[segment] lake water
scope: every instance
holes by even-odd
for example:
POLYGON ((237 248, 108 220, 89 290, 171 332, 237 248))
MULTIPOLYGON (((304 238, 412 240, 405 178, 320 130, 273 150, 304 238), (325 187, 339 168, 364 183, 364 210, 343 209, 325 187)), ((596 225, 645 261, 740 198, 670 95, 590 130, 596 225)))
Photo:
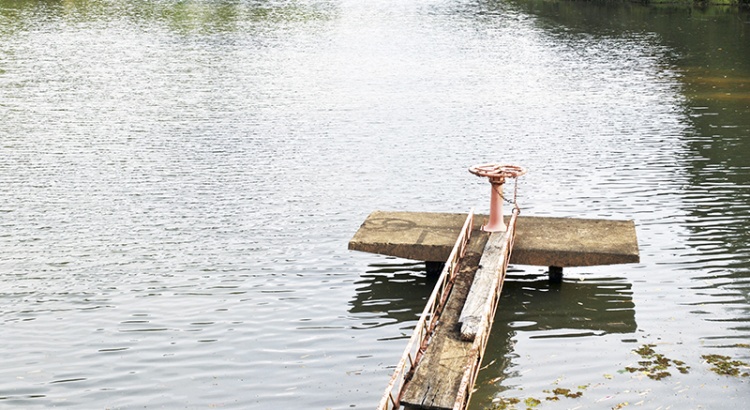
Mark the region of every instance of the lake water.
POLYGON ((0 408, 374 408, 433 285, 421 263, 347 251, 347 242, 372 209, 459 212, 488 207, 487 183, 467 173, 467 166, 483 162, 508 162, 529 168, 518 187, 522 214, 635 220, 641 254, 640 264, 566 269, 564 284, 550 286, 543 267, 512 266, 471 408, 486 409, 518 398, 518 409, 541 399, 540 408, 739 408, 750 399, 750 377, 717 375, 703 356, 717 353, 750 364, 750 17, 725 9, 658 8, 581 2, 428 0, 166 1, 0 1, 0 358, 0 408), (659 380, 624 370, 645 360, 635 351, 645 346, 690 368, 659 380), (555 388, 582 391, 581 397, 545 400, 555 388))

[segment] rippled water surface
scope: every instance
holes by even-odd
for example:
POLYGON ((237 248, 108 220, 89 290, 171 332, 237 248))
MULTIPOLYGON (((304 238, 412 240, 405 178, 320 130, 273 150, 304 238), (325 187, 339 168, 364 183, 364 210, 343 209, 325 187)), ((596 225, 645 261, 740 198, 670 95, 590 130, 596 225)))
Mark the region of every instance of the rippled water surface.
POLYGON ((548 285, 544 267, 514 266, 507 282, 472 407, 483 410, 510 398, 543 400, 539 408, 734 408, 750 399, 750 377, 718 376, 701 356, 718 353, 750 364, 750 23, 746 15, 724 10, 652 9, 639 6, 525 1, 404 0, 392 1, 0 1, 0 356, 0 407, 154 408, 374 408, 433 285, 420 263, 347 251, 347 242, 370 211, 375 209, 462 212, 487 207, 486 184, 465 171, 470 164, 497 160, 526 166, 530 171, 519 184, 523 214, 636 220, 641 256, 640 264, 568 269, 563 285, 548 285), (644 345, 691 368, 658 381, 623 369, 643 359, 632 351, 644 345), (544 400, 555 387, 582 391, 581 397, 544 400))

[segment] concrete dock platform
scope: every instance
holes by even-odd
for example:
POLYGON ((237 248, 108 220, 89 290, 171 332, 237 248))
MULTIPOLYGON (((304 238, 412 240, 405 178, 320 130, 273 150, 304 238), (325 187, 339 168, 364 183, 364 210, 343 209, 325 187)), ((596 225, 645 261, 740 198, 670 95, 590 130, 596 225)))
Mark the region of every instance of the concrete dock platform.
MULTIPOLYGON (((570 267, 636 263, 640 261, 635 227, 633 220, 609 220, 520 216, 516 228, 516 237, 510 264, 556 267, 570 267)), ((349 243, 349 249, 430 262, 443 262, 448 256, 467 215, 458 213, 435 213, 374 211, 366 219, 349 243)), ((476 215, 474 228, 478 230, 488 217, 476 215)))

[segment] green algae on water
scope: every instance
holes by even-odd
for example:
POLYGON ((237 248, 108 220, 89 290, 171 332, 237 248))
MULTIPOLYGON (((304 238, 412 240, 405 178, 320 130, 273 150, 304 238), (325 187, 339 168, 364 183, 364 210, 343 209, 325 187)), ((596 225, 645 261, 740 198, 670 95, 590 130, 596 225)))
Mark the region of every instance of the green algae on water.
MULTIPOLYGON (((579 391, 574 392, 566 388, 556 388, 553 390, 544 390, 545 393, 554 394, 543 399, 546 401, 559 401, 561 397, 572 398, 578 398, 582 396, 583 392, 579 391)), ((500 401, 494 404, 493 410, 513 410, 517 408, 516 406, 520 404, 521 400, 517 398, 499 398, 500 401)), ((533 397, 524 398, 523 405, 528 409, 532 409, 541 405, 542 401, 533 397)), ((588 385, 578 387, 588 388, 588 385)))
POLYGON ((569 389, 562 388, 556 388, 552 391, 546 390, 543 392, 547 393, 551 393, 555 395, 552 397, 548 397, 547 400, 555 401, 559 400, 559 396, 570 398, 577 398, 581 397, 583 393, 582 391, 578 391, 574 393, 569 389))
POLYGON ((535 398, 531 397, 530 397, 525 400, 525 404, 530 408, 533 408, 539 406, 541 403, 541 401, 535 398))
POLYGON ((520 403, 520 399, 516 398, 500 398, 500 401, 492 408, 495 410, 508 410, 515 409, 517 404, 520 403))
POLYGON ((711 370, 720 375, 739 377, 749 377, 750 375, 747 371, 741 372, 739 368, 749 368, 748 364, 738 360, 734 360, 730 357, 716 354, 712 354, 708 355, 702 355, 702 358, 712 365, 711 370))
POLYGON ((645 374, 650 378, 654 380, 659 380, 673 375, 667 370, 673 365, 681 374, 687 374, 690 367, 686 365, 684 361, 670 359, 663 355, 658 353, 653 349, 656 345, 652 344, 648 344, 633 350, 636 353, 644 360, 637 361, 640 367, 625 367, 625 371, 632 373, 641 372, 645 374))

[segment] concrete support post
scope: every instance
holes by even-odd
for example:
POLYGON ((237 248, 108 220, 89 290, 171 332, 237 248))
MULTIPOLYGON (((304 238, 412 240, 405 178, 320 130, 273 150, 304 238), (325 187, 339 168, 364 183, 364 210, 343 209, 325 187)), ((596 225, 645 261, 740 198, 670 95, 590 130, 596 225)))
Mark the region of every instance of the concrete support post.
POLYGON ((445 265, 445 262, 431 261, 425 261, 427 275, 431 277, 436 277, 440 275, 445 265))
POLYGON ((549 277, 549 281, 552 283, 561 283, 563 278, 563 268, 561 267, 553 266, 549 266, 549 272, 548 270, 549 277))

